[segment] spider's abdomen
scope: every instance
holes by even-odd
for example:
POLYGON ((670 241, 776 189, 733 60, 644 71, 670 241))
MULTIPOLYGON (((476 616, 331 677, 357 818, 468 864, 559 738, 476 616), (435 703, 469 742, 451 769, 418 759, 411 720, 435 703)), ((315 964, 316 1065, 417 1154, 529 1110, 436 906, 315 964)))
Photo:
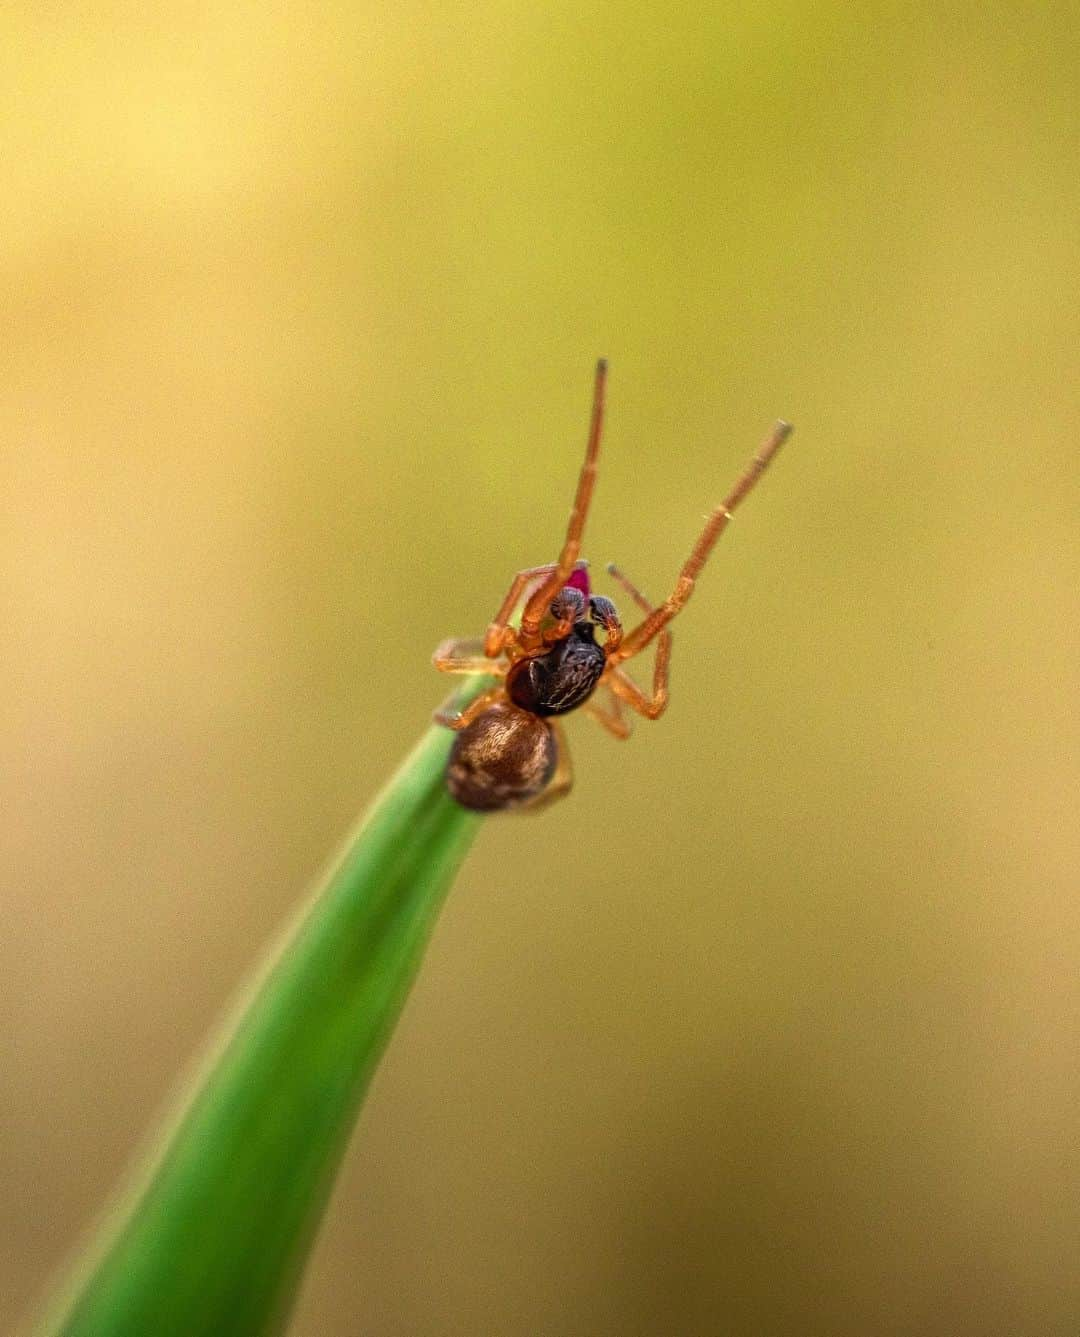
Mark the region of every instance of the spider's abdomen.
POLYGON ((607 662, 603 651, 595 642, 591 623, 582 622, 575 625, 570 635, 545 654, 520 661, 511 671, 507 679, 507 691, 512 701, 523 709, 539 716, 564 714, 580 706, 592 694, 607 662))
POLYGON ((446 771, 446 784, 451 796, 463 806, 478 811, 495 811, 519 806, 541 793, 551 778, 557 762, 557 746, 552 727, 536 715, 501 701, 487 709, 456 735, 446 771))

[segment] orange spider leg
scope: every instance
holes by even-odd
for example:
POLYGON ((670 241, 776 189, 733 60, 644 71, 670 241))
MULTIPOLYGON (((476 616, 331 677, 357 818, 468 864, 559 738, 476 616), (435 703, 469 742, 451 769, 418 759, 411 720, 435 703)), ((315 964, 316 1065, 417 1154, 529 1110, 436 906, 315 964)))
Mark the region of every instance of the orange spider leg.
POLYGON ((599 691, 606 689, 606 705, 600 705, 595 695, 583 704, 581 708, 584 713, 620 740, 624 740, 630 737, 631 727, 622 710, 622 705, 611 689, 609 679, 601 684, 599 691))
POLYGON ((433 715, 434 721, 456 731, 463 730, 485 710, 501 699, 505 699, 505 688, 501 685, 483 692, 475 698, 459 713, 450 713, 458 694, 452 695, 433 715))
POLYGON ((670 640, 658 644, 653 676, 653 693, 651 697, 621 669, 613 666, 610 670, 606 679, 614 695, 645 717, 651 720, 659 718, 668 705, 668 677, 670 653, 670 640))
POLYGON ((510 587, 495 617, 488 627, 484 642, 484 654, 493 658, 517 645, 516 633, 509 625, 509 620, 526 587, 539 577, 547 577, 555 568, 555 564, 549 563, 544 565, 521 570, 514 577, 510 587))
POLYGON ((451 638, 440 643, 433 655, 432 662, 439 671, 452 674, 484 674, 498 676, 505 676, 510 666, 505 659, 494 660, 487 657, 484 652, 485 642, 479 639, 451 638))
POLYGON ((606 360, 600 358, 596 367, 590 428, 585 456, 561 554, 547 579, 530 597, 524 610, 518 635, 519 644, 527 653, 541 644, 540 625, 553 598, 565 584, 579 556, 585 522, 594 487, 602 428, 607 367, 606 360))
MULTIPOLYGON (((620 655, 614 654, 615 663, 610 660, 604 679, 608 684, 616 702, 624 701, 647 718, 656 720, 663 712, 668 702, 668 679, 672 640, 672 633, 665 628, 658 635, 653 674, 653 694, 650 698, 625 671, 616 666, 620 655)), ((623 588, 642 611, 650 616, 656 609, 615 564, 608 564, 607 571, 623 588)))
POLYGON ((685 605, 692 593, 698 576, 717 541, 729 522, 735 509, 751 490, 792 430, 790 423, 781 421, 777 423, 727 497, 710 515, 701 534, 681 571, 671 595, 629 634, 612 657, 611 663, 619 663, 637 654, 647 646, 685 605))
MULTIPOLYGON (((530 585, 549 575, 557 569, 556 563, 549 563, 540 566, 524 569, 517 573, 494 619, 489 625, 484 641, 484 654, 492 658, 517 649, 519 644, 518 635, 509 624, 509 620, 523 595, 530 585)), ((587 561, 575 561, 572 569, 582 569, 588 566, 587 561)))
POLYGON ((641 610, 647 614, 655 612, 655 607, 614 563, 608 563, 606 570, 609 575, 619 583, 641 610))

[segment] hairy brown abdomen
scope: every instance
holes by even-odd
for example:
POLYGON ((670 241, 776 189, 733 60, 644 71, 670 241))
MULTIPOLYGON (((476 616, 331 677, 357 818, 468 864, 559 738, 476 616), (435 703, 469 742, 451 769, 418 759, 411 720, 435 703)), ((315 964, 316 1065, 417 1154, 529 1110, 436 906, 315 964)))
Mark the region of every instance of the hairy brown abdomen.
POLYGON ((541 793, 551 778, 557 762, 557 744, 552 730, 545 720, 508 703, 497 703, 480 715, 456 736, 446 771, 446 785, 451 796, 465 807, 479 811, 493 811, 516 807, 541 793))

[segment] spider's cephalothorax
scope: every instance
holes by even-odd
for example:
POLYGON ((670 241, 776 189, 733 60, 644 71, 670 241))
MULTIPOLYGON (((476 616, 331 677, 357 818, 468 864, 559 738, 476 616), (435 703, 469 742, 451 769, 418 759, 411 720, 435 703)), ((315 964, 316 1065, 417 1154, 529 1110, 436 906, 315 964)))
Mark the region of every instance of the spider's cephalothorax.
POLYGON ((607 569, 645 616, 625 637, 614 603, 601 596, 591 596, 587 565, 580 557, 582 533, 595 479, 603 412, 606 362, 597 365, 591 424, 585 460, 559 561, 519 572, 482 641, 446 641, 435 651, 434 664, 443 672, 486 675, 503 681, 478 696, 460 713, 436 712, 436 720, 457 731, 446 772, 447 790, 461 805, 479 811, 535 809, 568 792, 572 779, 568 751, 556 716, 581 708, 621 739, 631 732, 624 705, 653 720, 667 705, 671 634, 667 626, 689 599, 701 569, 739 502, 746 496, 792 429, 779 421, 723 503, 711 513, 667 600, 655 608, 613 565, 607 569), (651 696, 638 686, 620 665, 656 641, 651 696), (523 610, 517 628, 510 621, 520 602, 523 610), (605 633, 602 645, 597 639, 597 627, 605 633))
MULTIPOLYGON (((545 653, 521 658, 511 666, 506 678, 506 691, 511 702, 525 710, 542 717, 565 714, 584 704, 592 695, 603 674, 607 662, 606 648, 596 643, 595 624, 582 615, 572 625, 568 634, 554 643, 545 653)), ((607 599, 592 599, 589 607, 599 623, 608 630, 608 643, 620 627, 614 605, 607 599)), ((584 610, 584 598, 575 587, 568 587, 561 597, 565 604, 568 595, 577 595, 584 610)), ((552 615, 558 618, 559 601, 553 606, 552 615)))

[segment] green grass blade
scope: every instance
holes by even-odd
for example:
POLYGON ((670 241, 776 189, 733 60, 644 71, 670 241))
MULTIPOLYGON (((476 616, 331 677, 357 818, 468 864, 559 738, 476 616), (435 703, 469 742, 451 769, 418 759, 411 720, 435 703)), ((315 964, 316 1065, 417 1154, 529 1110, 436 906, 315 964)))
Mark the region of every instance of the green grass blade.
MULTIPOLYGON (((311 1241, 366 1088, 404 1001, 442 901, 480 822, 445 793, 441 775, 453 736, 433 727, 385 790, 242 1011, 236 1027, 200 1077, 188 1104, 137 1189, 105 1225, 98 1246, 68 1286, 68 1294, 41 1332, 69 1337, 186 1337, 275 1333, 284 1325, 311 1241)), ((470 679, 469 695, 484 684, 470 679)))

